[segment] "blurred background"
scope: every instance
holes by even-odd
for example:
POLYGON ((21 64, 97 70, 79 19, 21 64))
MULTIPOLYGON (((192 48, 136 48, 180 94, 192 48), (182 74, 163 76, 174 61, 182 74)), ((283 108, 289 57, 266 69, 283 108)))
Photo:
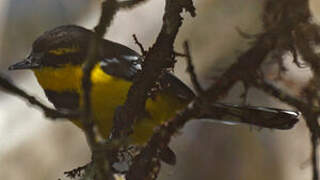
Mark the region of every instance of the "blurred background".
MULTIPOLYGON (((174 180, 191 180, 196 179, 209 180, 213 179, 228 180, 233 179, 258 180, 290 180, 311 179, 310 153, 309 134, 302 120, 293 129, 286 131, 259 129, 245 125, 238 125, 230 126, 222 124, 196 121, 191 121, 172 142, 171 146, 177 155, 177 166, 163 166, 159 179, 174 180)), ((76 127, 68 122, 54 122, 47 120, 39 110, 31 107, 23 100, 0 91, 0 179, 12 180, 65 179, 63 172, 85 164, 90 160, 90 153, 83 133, 76 127)), ((238 34, 236 27, 249 34, 256 34, 261 32, 261 23, 260 19, 264 1, 250 0, 202 0, 195 2, 197 13, 196 18, 191 18, 188 14, 184 14, 184 22, 175 45, 177 51, 182 52, 182 44, 184 40, 189 40, 195 65, 203 86, 208 87, 234 60, 240 54, 248 48, 252 40, 245 39, 238 34)), ((44 103, 51 105, 46 99, 31 71, 8 72, 7 67, 25 57, 31 48, 32 43, 42 32, 63 24, 77 24, 92 29, 97 23, 100 13, 100 1, 74 0, 0 0, 0 71, 8 76, 18 85, 32 95, 39 97, 44 103)), ((132 10, 119 12, 105 38, 119 42, 139 51, 132 38, 132 34, 136 34, 140 42, 147 48, 152 45, 161 26, 164 1, 152 0, 132 10)), ((279 85, 284 88, 290 89, 292 94, 298 95, 301 88, 310 76, 309 68, 298 69, 291 64, 291 58, 288 54, 287 66, 291 70, 283 75, 283 80, 279 85)), ((248 99, 249 104, 291 109, 257 90, 250 89, 248 99)), ((224 102, 240 104, 243 100, 239 97, 243 91, 243 86, 239 83, 230 92, 224 102)), ((185 71, 184 59, 180 59, 174 72, 189 85, 189 79, 185 71)), ((263 66, 268 79, 276 79, 277 67, 271 63, 267 63, 263 66)), ((319 22, 320 18, 320 2, 316 0, 311 0, 310 6, 314 14, 315 20, 319 22)))

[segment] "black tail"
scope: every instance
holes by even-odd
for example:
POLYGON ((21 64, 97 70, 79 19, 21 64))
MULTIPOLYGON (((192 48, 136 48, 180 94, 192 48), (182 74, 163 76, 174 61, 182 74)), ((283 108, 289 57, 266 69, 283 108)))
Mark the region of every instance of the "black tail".
POLYGON ((215 103, 209 106, 211 112, 205 114, 200 116, 199 118, 204 118, 215 119, 219 121, 223 121, 228 123, 245 123, 255 125, 260 127, 278 129, 290 129, 295 125, 298 120, 299 112, 287 110, 273 108, 254 106, 248 106, 232 105, 220 103, 215 103))

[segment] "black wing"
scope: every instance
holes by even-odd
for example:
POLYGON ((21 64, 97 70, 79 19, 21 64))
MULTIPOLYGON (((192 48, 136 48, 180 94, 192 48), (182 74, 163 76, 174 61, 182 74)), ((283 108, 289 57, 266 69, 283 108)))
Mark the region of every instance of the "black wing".
POLYGON ((138 71, 141 70, 141 66, 140 63, 136 62, 140 59, 136 56, 121 56, 119 57, 109 58, 105 58, 100 62, 100 66, 103 71, 108 74, 113 76, 122 78, 130 81, 133 80, 133 79, 138 71))
POLYGON ((101 57, 100 65, 104 72, 110 75, 121 78, 131 81, 136 76, 137 72, 141 70, 142 57, 136 52, 133 50, 127 47, 117 43, 111 41, 105 40, 104 40, 102 45, 102 49, 100 51, 101 57))
MULTIPOLYGON (((137 72, 141 70, 142 57, 138 53, 131 49, 127 47, 117 43, 106 40, 103 47, 101 55, 103 55, 101 59, 100 66, 104 72, 110 75, 132 81, 135 76, 137 72)), ((167 91, 172 94, 176 95, 181 100, 189 101, 195 96, 191 89, 172 74, 168 72, 160 76, 159 82, 161 87, 161 91, 167 91)))

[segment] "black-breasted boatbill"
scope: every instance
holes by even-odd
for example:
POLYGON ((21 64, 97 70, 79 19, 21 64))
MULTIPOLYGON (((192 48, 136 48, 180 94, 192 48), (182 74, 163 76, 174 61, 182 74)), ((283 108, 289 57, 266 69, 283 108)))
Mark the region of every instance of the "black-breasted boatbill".
MULTIPOLYGON (((73 25, 65 25, 53 29, 44 33, 33 43, 31 52, 27 58, 20 62, 9 67, 9 70, 14 70, 29 69, 33 71, 39 83, 50 102, 58 109, 77 110, 81 108, 83 103, 82 77, 83 73, 82 68, 88 52, 90 42, 94 35, 94 32, 79 26, 73 25)), ((117 43, 104 39, 98 39, 98 55, 99 61, 91 73, 92 88, 91 93, 91 105, 95 123, 104 138, 108 138, 112 125, 114 113, 117 107, 124 103, 129 89, 135 76, 141 69, 142 58, 138 53, 127 47, 117 43)), ((153 132, 154 128, 175 115, 177 111, 185 107, 194 98, 194 93, 182 82, 172 74, 168 72, 163 74, 159 79, 159 83, 161 87, 153 96, 147 99, 145 108, 146 112, 146 116, 138 120, 134 125, 134 130, 130 138, 132 144, 140 144, 146 142, 153 132)), ((234 122, 241 122, 259 125, 267 128, 290 129, 297 121, 298 112, 293 111, 262 107, 230 105, 219 103, 213 103, 211 118, 234 122), (216 114, 214 118, 212 114, 216 114)), ((81 124, 79 120, 71 119, 72 122, 81 128, 81 124)))

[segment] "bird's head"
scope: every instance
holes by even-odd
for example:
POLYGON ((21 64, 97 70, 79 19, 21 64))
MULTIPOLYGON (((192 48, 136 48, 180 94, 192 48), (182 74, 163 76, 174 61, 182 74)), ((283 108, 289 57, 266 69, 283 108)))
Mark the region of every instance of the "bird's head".
POLYGON ((73 25, 64 25, 51 30, 46 32, 34 41, 31 52, 25 59, 9 67, 9 70, 32 69, 40 69, 46 67, 51 67, 58 68, 64 65, 68 64, 77 65, 81 65, 85 60, 88 49, 90 42, 94 35, 92 31, 86 29, 79 26, 73 25))

